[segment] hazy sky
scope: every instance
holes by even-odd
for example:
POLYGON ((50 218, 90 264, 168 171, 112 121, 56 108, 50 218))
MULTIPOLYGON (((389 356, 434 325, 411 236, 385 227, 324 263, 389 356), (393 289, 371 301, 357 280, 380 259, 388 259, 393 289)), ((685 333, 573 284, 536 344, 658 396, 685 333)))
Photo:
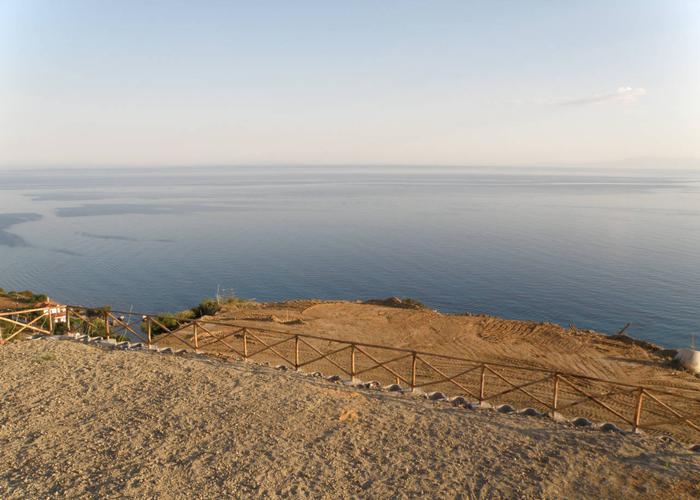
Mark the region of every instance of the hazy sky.
POLYGON ((634 157, 700 158, 700 0, 616 1, 329 1, 123 1, 0 0, 0 166, 300 163, 445 164, 511 164, 599 162, 634 157))

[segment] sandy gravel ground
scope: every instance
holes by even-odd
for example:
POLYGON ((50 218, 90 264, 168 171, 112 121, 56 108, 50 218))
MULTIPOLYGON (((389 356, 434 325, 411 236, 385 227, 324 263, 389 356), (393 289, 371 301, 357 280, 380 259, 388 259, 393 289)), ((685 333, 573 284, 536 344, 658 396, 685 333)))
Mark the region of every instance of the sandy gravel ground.
MULTIPOLYGON (((503 364, 497 368, 503 379, 490 372, 485 377, 484 393, 491 404, 510 404, 520 408, 530 406, 542 411, 551 411, 545 404, 553 401, 554 382, 541 372, 515 369, 511 367, 527 367, 595 377, 606 380, 657 388, 655 396, 674 409, 670 410, 648 396, 644 399, 640 424, 648 432, 667 433, 688 443, 700 443, 700 432, 676 418, 672 411, 681 412, 696 425, 700 425, 700 378, 672 366, 670 355, 626 337, 618 338, 573 327, 565 328, 555 324, 508 320, 491 316, 442 314, 428 309, 407 309, 342 301, 331 302, 300 300, 280 303, 231 303, 209 320, 238 325, 206 324, 199 331, 199 350, 239 359, 244 349, 241 327, 256 328, 255 337, 248 335, 248 351, 255 361, 293 366, 296 348, 299 361, 307 370, 341 375, 350 373, 350 350, 341 351, 319 360, 319 353, 332 353, 343 347, 342 343, 313 340, 311 346, 301 343, 297 347, 289 334, 304 334, 350 342, 367 343, 462 357, 482 362, 503 364), (683 394, 687 398, 676 398, 663 393, 669 390, 683 394), (513 389, 513 385, 525 385, 529 394, 513 389)), ((560 412, 567 418, 584 417, 595 422, 611 422, 630 430, 637 406, 637 392, 602 382, 578 381, 575 389, 568 381, 560 384, 558 395, 560 412), (603 404, 588 400, 580 390, 596 396, 603 404)), ((416 365, 417 385, 425 390, 437 390, 453 396, 460 395, 476 400, 480 391, 480 372, 475 364, 421 357, 416 365), (455 377, 454 381, 445 381, 446 375, 455 377)), ((409 387, 412 370, 411 359, 394 350, 369 349, 368 353, 373 359, 361 352, 356 353, 356 372, 365 380, 377 380, 384 384, 398 381, 396 374, 403 376, 402 385, 409 387), (393 372, 376 366, 376 360, 387 362, 393 372)), ((193 327, 188 327, 177 334, 157 337, 158 344, 176 349, 189 348, 193 345, 193 327)))
POLYGON ((321 379, 240 362, 231 363, 138 351, 124 351, 59 340, 13 342, 0 348, 0 498, 75 497, 203 498, 238 497, 431 497, 608 498, 634 497, 697 498, 700 493, 700 456, 675 443, 647 436, 608 434, 593 430, 572 428, 546 419, 463 409, 410 396, 351 388, 321 379))

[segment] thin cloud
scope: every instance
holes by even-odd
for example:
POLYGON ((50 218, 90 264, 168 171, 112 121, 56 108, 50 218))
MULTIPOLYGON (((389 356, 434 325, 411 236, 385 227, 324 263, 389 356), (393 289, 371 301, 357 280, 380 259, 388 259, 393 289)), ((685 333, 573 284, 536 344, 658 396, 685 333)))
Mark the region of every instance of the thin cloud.
POLYGON ((607 102, 618 102, 626 104, 630 104, 635 102, 640 98, 648 94, 645 88, 637 87, 638 88, 626 86, 627 87, 620 87, 614 92, 587 97, 560 101, 556 104, 564 106, 574 106, 598 103, 607 102))

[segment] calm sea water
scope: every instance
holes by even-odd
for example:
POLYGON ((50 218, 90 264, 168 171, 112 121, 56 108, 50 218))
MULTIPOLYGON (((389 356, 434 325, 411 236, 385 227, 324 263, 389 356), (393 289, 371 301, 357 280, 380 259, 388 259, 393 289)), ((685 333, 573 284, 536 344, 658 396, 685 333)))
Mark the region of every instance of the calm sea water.
POLYGON ((689 346, 692 333, 700 333, 700 172, 522 169, 359 167, 241 167, 160 169, 28 170, 0 172, 0 286, 9 289, 32 289, 68 303, 112 306, 148 312, 186 308, 222 288, 255 299, 414 297, 439 310, 450 312, 481 312, 513 318, 549 321, 612 333, 631 321, 630 334, 670 346, 689 346))

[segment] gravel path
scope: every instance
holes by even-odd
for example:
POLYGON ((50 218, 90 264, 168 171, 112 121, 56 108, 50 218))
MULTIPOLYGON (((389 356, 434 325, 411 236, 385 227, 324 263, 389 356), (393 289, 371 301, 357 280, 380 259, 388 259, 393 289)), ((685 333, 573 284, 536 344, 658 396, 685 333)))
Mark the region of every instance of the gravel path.
POLYGON ((700 456, 675 443, 654 438, 573 428, 542 418, 469 410, 405 395, 356 389, 315 378, 254 365, 113 349, 60 340, 39 340, 13 343, 0 347, 0 498, 61 497, 217 498, 222 496, 251 497, 412 497, 422 495, 438 497, 518 497, 523 498, 602 497, 697 498, 700 494, 700 456))

